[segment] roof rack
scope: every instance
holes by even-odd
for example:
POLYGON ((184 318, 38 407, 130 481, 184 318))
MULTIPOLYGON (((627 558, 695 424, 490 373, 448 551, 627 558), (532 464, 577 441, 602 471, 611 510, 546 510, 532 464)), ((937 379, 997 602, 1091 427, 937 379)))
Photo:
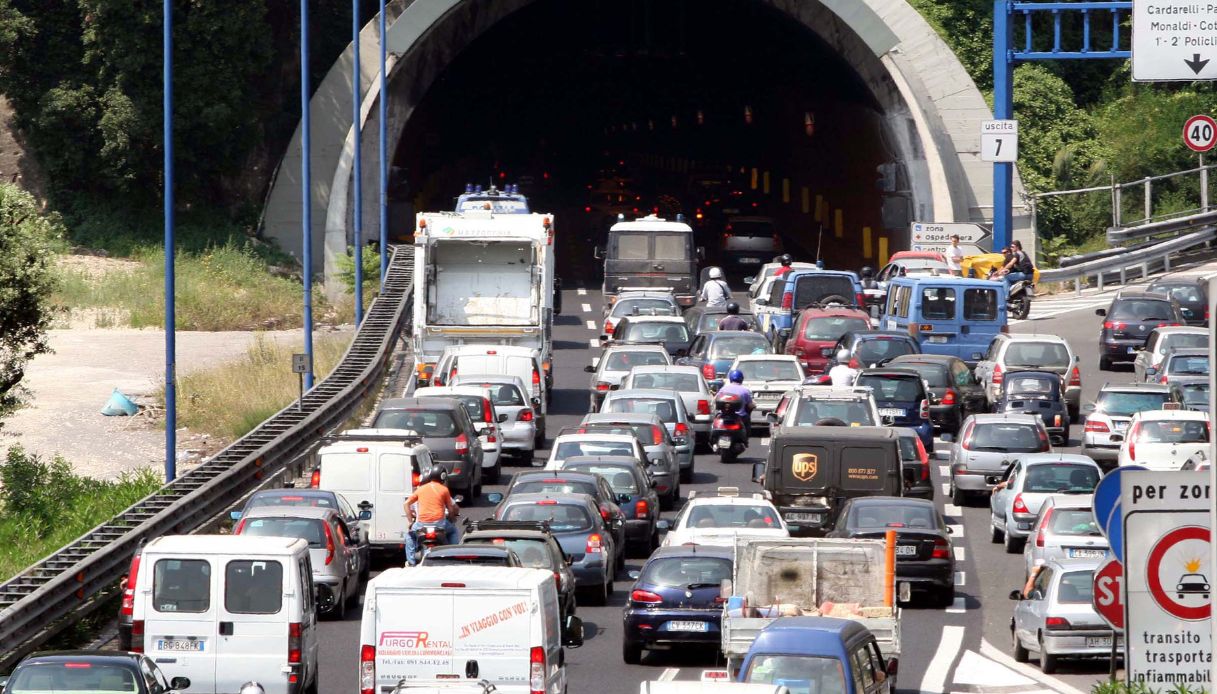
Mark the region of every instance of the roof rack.
POLYGON ((479 520, 466 519, 464 525, 467 532, 503 530, 531 530, 551 534, 550 522, 546 520, 538 521, 508 521, 491 519, 479 520))
POLYGON ((721 486, 713 491, 691 491, 689 494, 689 499, 698 498, 752 498, 757 499, 764 498, 760 493, 741 493, 739 487, 733 486, 721 486))
POLYGON ((398 429, 383 429, 384 433, 371 434, 342 432, 322 437, 320 443, 325 444, 343 442, 397 442, 406 443, 421 442, 424 436, 412 430, 398 429))

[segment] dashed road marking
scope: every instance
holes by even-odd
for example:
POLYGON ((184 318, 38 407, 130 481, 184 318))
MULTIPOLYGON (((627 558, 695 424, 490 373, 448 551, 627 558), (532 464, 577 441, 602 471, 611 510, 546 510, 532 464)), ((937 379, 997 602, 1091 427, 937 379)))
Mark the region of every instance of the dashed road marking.
POLYGON ((949 477, 950 473, 950 467, 947 465, 939 465, 939 473, 944 477, 949 477))
POLYGON ((666 682, 675 680, 680 671, 679 668, 667 668, 658 676, 657 680, 666 682))
POLYGON ((591 320, 587 320, 586 323, 586 327, 593 330, 596 329, 596 322, 591 320))
POLYGON ((942 492, 944 496, 949 496, 950 492, 950 483, 946 482, 941 483, 942 492))
POLYGON ((764 438, 760 439, 760 445, 765 446, 767 446, 766 447, 770 445, 770 438, 764 438))
POLYGON ((964 547, 955 547, 953 548, 955 560, 961 562, 966 560, 966 551, 964 547))
POLYGON ((590 339, 589 340, 589 345, 594 348, 598 348, 600 346, 599 343, 599 339, 597 338, 592 338, 590 339))
POLYGON ((959 596, 954 598, 953 604, 945 609, 945 612, 949 614, 961 614, 966 612, 966 598, 959 596))
POLYGON ((1003 651, 986 640, 982 640, 980 650, 981 655, 1028 677, 1060 694, 1086 694, 1081 690, 1072 686, 1060 679, 1044 674, 1030 665, 1018 663, 1003 651))
POLYGON ((586 313, 591 312, 592 309, 590 304, 588 303, 584 303, 581 305, 582 311, 586 313))
POLYGON ((578 296, 583 296, 587 295, 587 290, 584 288, 577 288, 576 292, 578 296))
POLYGON ((962 517, 962 513, 960 507, 953 504, 948 503, 943 506, 943 515, 951 517, 958 518, 962 517))
POLYGON ((955 574, 955 587, 962 587, 966 585, 966 572, 962 571, 956 571, 955 574))
POLYGON ((965 531, 963 525, 948 525, 951 531, 954 538, 963 538, 965 531))
POLYGON ((965 630, 964 626, 946 626, 942 628, 939 645, 927 667, 919 686, 919 691, 923 694, 944 692, 947 678, 952 664, 961 646, 965 630))

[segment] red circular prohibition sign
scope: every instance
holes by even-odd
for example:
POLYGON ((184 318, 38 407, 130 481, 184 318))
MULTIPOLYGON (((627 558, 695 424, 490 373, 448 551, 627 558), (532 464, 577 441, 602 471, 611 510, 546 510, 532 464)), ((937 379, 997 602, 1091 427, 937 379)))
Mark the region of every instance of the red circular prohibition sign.
POLYGON ((1207 543, 1210 539, 1210 529, 1198 526, 1187 526, 1172 530, 1161 538, 1152 549, 1147 562, 1147 583, 1151 594, 1159 605, 1171 615, 1183 620, 1194 621, 1209 619, 1212 604, 1207 601, 1204 605, 1194 607, 1183 606, 1171 599, 1161 584, 1159 566, 1166 552, 1177 543, 1186 540, 1201 540, 1207 543))

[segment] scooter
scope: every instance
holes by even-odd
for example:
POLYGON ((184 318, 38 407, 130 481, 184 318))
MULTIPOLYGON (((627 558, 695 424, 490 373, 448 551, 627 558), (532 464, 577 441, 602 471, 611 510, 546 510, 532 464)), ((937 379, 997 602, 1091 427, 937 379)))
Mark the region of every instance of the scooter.
MULTIPOLYGON (((1034 285, 1030 278, 1013 283, 1009 288, 1007 296, 1007 315, 1011 318, 1021 320, 1026 319, 1029 314, 1032 300, 1035 295, 1034 285)), ((996 270, 990 273, 988 279, 996 281, 1004 281, 996 270)))
MULTIPOLYGON (((422 527, 417 530, 407 531, 416 534, 416 564, 421 561, 432 549, 446 544, 446 534, 442 527, 443 521, 428 522, 418 521, 422 527)), ((452 498, 455 504, 459 505, 463 499, 462 495, 457 495, 452 498)))
POLYGON ((737 395, 725 393, 718 395, 715 399, 716 414, 712 422, 709 439, 712 450, 720 455, 721 462, 726 463, 734 461, 748 446, 748 430, 743 419, 746 414, 741 415, 742 399, 737 395))

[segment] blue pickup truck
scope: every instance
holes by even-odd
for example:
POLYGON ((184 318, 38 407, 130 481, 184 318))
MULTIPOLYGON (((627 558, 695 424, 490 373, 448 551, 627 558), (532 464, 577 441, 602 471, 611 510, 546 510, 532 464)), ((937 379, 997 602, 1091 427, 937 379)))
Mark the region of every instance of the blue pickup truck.
POLYGON ((760 631, 744 659, 737 675, 737 682, 783 685, 793 694, 891 694, 895 692, 898 661, 895 657, 885 658, 874 635, 862 624, 854 620, 823 617, 787 617, 777 619, 760 631))
POLYGON ((756 312, 758 331, 766 335, 777 351, 781 352, 798 313, 809 306, 836 304, 865 310, 863 289, 856 274, 849 271, 809 269, 792 271, 774 283, 769 296, 756 298, 756 312))

